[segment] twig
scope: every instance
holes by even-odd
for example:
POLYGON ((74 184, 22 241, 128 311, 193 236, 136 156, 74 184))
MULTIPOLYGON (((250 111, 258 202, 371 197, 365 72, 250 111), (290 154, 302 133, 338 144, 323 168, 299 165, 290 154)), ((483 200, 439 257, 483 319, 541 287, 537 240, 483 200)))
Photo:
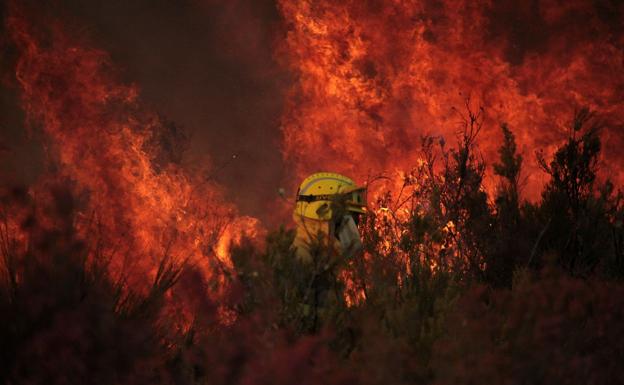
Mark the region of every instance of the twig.
POLYGON ((540 242, 551 223, 552 219, 551 217, 541 231, 532 249, 532 251, 529 259, 527 263, 527 268, 531 263, 535 255, 540 242))

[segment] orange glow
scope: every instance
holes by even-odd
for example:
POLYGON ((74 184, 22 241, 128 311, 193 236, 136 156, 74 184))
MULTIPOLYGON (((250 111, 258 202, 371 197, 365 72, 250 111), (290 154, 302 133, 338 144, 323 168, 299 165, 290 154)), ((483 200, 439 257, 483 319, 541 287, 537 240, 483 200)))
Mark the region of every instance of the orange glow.
MULTIPOLYGON (((450 0, 442 2, 412 1, 344 1, 278 0, 279 8, 288 31, 276 54, 295 77, 289 91, 281 123, 283 159, 292 189, 310 173, 324 170, 342 173, 360 182, 375 180, 369 187, 369 202, 376 216, 391 223, 404 221, 410 214, 404 206, 386 204, 400 199, 411 169, 426 167, 420 149, 422 135, 429 134, 453 145, 467 99, 471 108, 485 107, 487 118, 477 143, 485 159, 491 166, 501 140, 500 123, 510 124, 524 158, 525 198, 536 198, 546 179, 534 159, 533 151, 543 149, 547 157, 566 136, 574 109, 585 105, 596 110, 610 123, 619 124, 624 120, 624 57, 616 39, 570 41, 575 35, 551 34, 543 49, 526 49, 520 60, 509 59, 507 41, 492 34, 491 14, 497 6, 493 1, 450 0), (387 200, 382 194, 388 190, 396 195, 387 200)), ((202 177, 203 170, 190 171, 162 150, 162 137, 170 134, 162 118, 142 105, 138 86, 121 83, 107 54, 67 34, 58 22, 32 23, 15 11, 6 24, 17 50, 16 75, 27 120, 44 134, 52 178, 71 180, 73 193, 81 198, 77 226, 81 233, 108 248, 103 252, 112 258, 112 270, 139 285, 150 281, 162 257, 167 254, 196 266, 209 278, 219 282, 221 269, 232 267, 227 254, 230 243, 238 241, 242 233, 258 238, 262 229, 256 218, 240 217, 220 186, 202 177)), ((570 0, 564 6, 553 0, 540 1, 539 17, 554 30, 570 14, 587 14, 587 22, 597 36, 608 36, 608 26, 597 20, 588 5, 570 0)), ((605 172, 618 182, 624 181, 620 150, 624 142, 622 133, 612 129, 603 133, 605 172)), ((401 239, 400 226, 389 226, 378 250, 382 255, 401 239)), ((496 181, 489 174, 485 187, 491 192, 496 181)), ((455 224, 449 221, 443 232, 455 233, 455 224)), ((418 189, 418 180, 407 189, 418 189)))
MULTIPOLYGON (((534 9, 528 6, 513 17, 527 18, 527 24, 537 17, 543 20, 543 28, 552 30, 533 49, 511 46, 496 28, 496 12, 505 11, 504 2, 453 0, 441 2, 413 1, 337 1, 283 0, 278 3, 289 29, 280 56, 297 76, 282 123, 284 157, 299 179, 320 169, 330 169, 362 180, 381 173, 400 180, 400 173, 417 165, 421 135, 444 136, 448 145, 453 145, 466 98, 470 98, 472 107, 484 106, 486 115, 485 125, 478 139, 479 149, 490 166, 496 158, 502 135, 498 126, 505 121, 515 133, 519 148, 524 156, 525 198, 536 199, 547 178, 535 162, 534 150, 543 150, 547 156, 565 139, 574 110, 584 106, 597 110, 608 122, 618 126, 624 119, 624 77, 621 41, 610 37, 609 25, 597 16, 590 2, 539 1, 538 16, 530 16, 534 9), (592 35, 605 38, 589 40, 577 38, 579 28, 591 29, 592 35), (580 23, 565 21, 575 15, 585 15, 580 23), (519 59, 513 56, 515 51, 524 53, 519 59)), ((605 173, 620 183, 624 178, 619 148, 624 144, 621 132, 613 129, 603 132, 605 173)), ((495 182, 490 173, 485 184, 491 192, 495 182)), ((400 183, 390 183, 391 191, 400 183)), ((499 28, 511 31, 511 25, 499 28)))
POLYGON ((160 135, 165 135, 167 128, 158 116, 141 105, 137 86, 121 84, 114 76, 115 72, 106 53, 86 46, 66 35, 60 25, 41 26, 43 31, 34 27, 16 13, 8 21, 9 30, 19 51, 16 73, 27 118, 35 127, 40 127, 47 139, 47 155, 58 168, 56 177, 75 181, 74 193, 82 198, 77 226, 83 235, 107 247, 103 252, 112 259, 113 272, 126 275, 129 284, 141 286, 151 281, 161 259, 167 254, 179 261, 187 261, 201 270, 209 279, 227 259, 227 246, 244 231, 253 235, 259 228, 256 219, 238 216, 234 207, 226 200, 220 187, 201 178, 202 172, 190 174, 180 165, 161 155, 160 135))

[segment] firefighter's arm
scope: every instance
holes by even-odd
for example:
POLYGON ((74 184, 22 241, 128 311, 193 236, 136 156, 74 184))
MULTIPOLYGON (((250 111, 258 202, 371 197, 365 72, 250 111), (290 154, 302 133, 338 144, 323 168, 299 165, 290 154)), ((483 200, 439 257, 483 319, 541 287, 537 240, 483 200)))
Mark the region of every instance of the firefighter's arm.
POLYGON ((343 218, 338 229, 337 235, 341 245, 341 249, 344 253, 349 258, 353 257, 361 251, 363 247, 358 229, 353 218, 349 215, 343 216, 343 218))

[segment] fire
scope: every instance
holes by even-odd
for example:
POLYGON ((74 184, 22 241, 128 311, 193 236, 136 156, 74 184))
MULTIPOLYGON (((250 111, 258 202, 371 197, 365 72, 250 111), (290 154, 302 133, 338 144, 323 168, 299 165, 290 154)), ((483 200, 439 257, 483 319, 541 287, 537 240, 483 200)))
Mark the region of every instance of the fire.
POLYGON ((200 172, 190 174, 177 160, 175 156, 162 151, 162 141, 176 141, 175 132, 157 115, 141 105, 138 88, 118 81, 109 58, 105 52, 89 47, 66 34, 58 23, 35 27, 16 11, 8 20, 8 28, 19 52, 15 73, 21 90, 22 103, 28 120, 46 135, 48 157, 58 169, 53 173, 58 180, 68 179, 75 182, 74 193, 81 197, 77 227, 83 235, 106 247, 105 254, 111 258, 113 271, 127 277, 130 284, 140 285, 150 281, 161 259, 166 255, 189 262, 198 267, 209 277, 217 271, 215 267, 227 258, 227 245, 243 231, 258 232, 258 222, 253 218, 237 216, 235 207, 226 200, 220 186, 201 179, 200 172))
MULTIPOLYGON (((492 165, 501 136, 498 125, 505 122, 513 129, 524 157, 525 197, 536 198, 546 178, 531 155, 537 149, 543 149, 547 157, 566 136, 573 110, 585 105, 596 110, 612 125, 621 124, 624 112, 623 41, 612 22, 590 2, 568 1, 565 6, 545 0, 532 7, 514 9, 498 2, 450 0, 443 2, 415 1, 340 1, 278 0, 287 32, 276 54, 294 75, 281 123, 283 157, 293 187, 306 176, 321 169, 343 173, 359 181, 382 180, 368 190, 373 209, 387 189, 397 194, 392 201, 399 201, 410 170, 426 165, 419 150, 425 133, 452 144, 467 104, 472 110, 483 106, 488 117, 477 141, 486 161, 492 165), (530 32, 537 22, 541 30, 533 31, 543 42, 530 44, 503 23, 514 13, 530 32), (577 23, 568 22, 579 15, 586 17, 577 23), (579 31, 566 30, 570 24, 579 31), (514 48, 516 41, 526 44, 514 48)), ((152 273, 166 253, 198 265, 209 275, 228 264, 227 247, 244 232, 254 235, 260 230, 256 219, 239 216, 219 185, 201 178, 201 170, 190 171, 180 163, 177 143, 179 133, 141 103, 138 86, 121 83, 107 54, 71 36, 56 21, 33 22, 14 9, 8 20, 7 28, 18 52, 16 74, 27 119, 44 133, 54 176, 74 181, 73 192, 81 197, 77 227, 84 234, 107 246, 116 271, 139 271, 131 277, 141 282, 152 273)), ((605 170, 618 182, 624 181, 619 152, 624 136, 614 129, 603 132, 605 170)), ((377 214, 399 219, 408 215, 402 207, 379 206, 377 214)))
MULTIPOLYGON (((534 157, 534 150, 543 150, 547 156, 565 139, 574 110, 586 106, 596 110, 613 126, 621 125, 624 112, 624 82, 622 38, 614 34, 616 27, 600 8, 587 1, 541 1, 525 7, 508 2, 451 0, 440 2, 418 1, 336 1, 280 0, 280 9, 289 29, 279 55, 297 76, 282 122, 284 159, 294 167, 293 173, 299 178, 319 169, 331 169, 362 180, 381 173, 400 179, 398 174, 418 164, 420 138, 424 133, 443 137, 452 144, 468 98, 472 108, 484 107, 487 118, 478 140, 480 149, 490 166, 495 159, 501 136, 499 125, 506 122, 515 131, 520 150, 524 153, 526 185, 523 193, 528 199, 537 198, 545 179, 534 157), (517 33, 514 28, 535 34, 536 41, 517 33)), ((620 183, 624 177, 619 149, 623 143, 623 134, 615 129, 604 131, 606 173, 620 183)), ((489 179, 490 188, 496 182, 489 179)))

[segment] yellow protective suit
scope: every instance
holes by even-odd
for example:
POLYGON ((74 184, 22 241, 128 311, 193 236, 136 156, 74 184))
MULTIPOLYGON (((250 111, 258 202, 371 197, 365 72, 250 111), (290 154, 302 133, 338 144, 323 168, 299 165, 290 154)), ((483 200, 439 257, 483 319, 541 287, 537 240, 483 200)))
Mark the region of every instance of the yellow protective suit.
POLYGON ((337 226, 332 225, 331 221, 316 220, 301 216, 296 214, 292 215, 296 225, 296 236, 293 244, 296 249, 296 255, 301 261, 308 262, 312 262, 312 257, 309 247, 319 242, 332 256, 343 256, 349 258, 361 251, 362 247, 359 233, 354 221, 350 215, 345 215, 337 226))

